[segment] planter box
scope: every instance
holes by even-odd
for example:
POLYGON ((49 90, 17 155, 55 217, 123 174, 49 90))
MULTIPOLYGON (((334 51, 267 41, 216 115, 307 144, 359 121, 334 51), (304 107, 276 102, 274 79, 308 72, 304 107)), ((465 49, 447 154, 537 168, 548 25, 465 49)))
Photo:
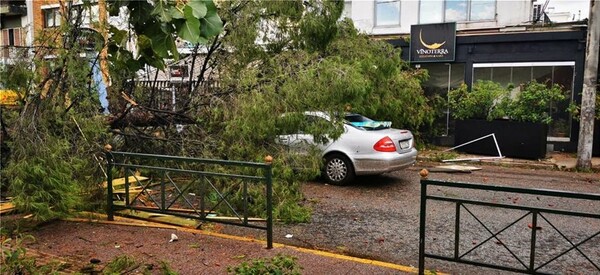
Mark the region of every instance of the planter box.
MULTIPOLYGON (((508 157, 530 159, 536 159, 545 158, 547 145, 547 139, 548 125, 540 123, 517 122, 506 120, 496 120, 492 121, 480 120, 457 120, 455 130, 455 146, 457 146, 484 136, 494 133, 502 155, 508 157)), ((492 138, 490 137, 456 149, 463 152, 474 154, 497 156, 498 154, 496 147, 492 138)))

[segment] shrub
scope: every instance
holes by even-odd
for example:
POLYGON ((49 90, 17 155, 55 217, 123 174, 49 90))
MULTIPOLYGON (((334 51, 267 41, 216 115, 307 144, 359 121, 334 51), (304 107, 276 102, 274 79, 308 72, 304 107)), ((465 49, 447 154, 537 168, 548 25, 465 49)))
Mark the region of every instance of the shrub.
POLYGON ((468 91, 467 86, 463 84, 460 88, 453 90, 449 93, 449 103, 453 112, 452 114, 455 119, 483 119, 490 120, 504 118, 516 121, 526 122, 543 123, 548 124, 552 122, 552 118, 549 113, 552 104, 560 101, 565 100, 566 96, 559 85, 555 84, 550 87, 543 83, 539 83, 534 80, 520 86, 521 90, 514 98, 509 97, 511 87, 504 88, 497 83, 490 81, 478 81, 472 86, 472 91, 468 91))
POLYGON ((228 272, 231 274, 258 275, 269 274, 301 274, 300 271, 302 268, 296 262, 297 258, 289 256, 279 254, 271 259, 263 258, 254 260, 250 263, 244 262, 239 265, 235 267, 228 267, 228 272))
POLYGON ((482 119, 491 120, 503 117, 504 115, 504 103, 505 105, 509 94, 508 90, 497 83, 492 81, 484 81, 478 80, 473 86, 471 91, 469 91, 467 85, 463 83, 459 88, 449 92, 449 105, 453 112, 452 114, 455 119, 482 119))
POLYGON ((507 107, 506 113, 510 119, 517 121, 534 122, 548 124, 552 123, 552 118, 549 113, 552 102, 558 102, 563 100, 566 98, 560 86, 556 84, 549 87, 545 84, 532 81, 521 86, 522 88, 516 99, 512 100, 507 107))

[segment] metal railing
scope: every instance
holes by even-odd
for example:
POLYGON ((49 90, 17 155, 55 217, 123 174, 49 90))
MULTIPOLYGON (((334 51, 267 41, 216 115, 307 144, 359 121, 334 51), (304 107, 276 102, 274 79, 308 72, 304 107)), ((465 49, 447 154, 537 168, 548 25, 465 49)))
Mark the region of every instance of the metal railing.
MULTIPOLYGON (((571 252, 576 253, 593 273, 600 273, 600 263, 594 260, 600 258, 598 247, 600 247, 600 212, 592 213, 570 210, 547 203, 550 198, 569 201, 562 206, 572 206, 583 203, 600 205, 600 194, 591 194, 552 190, 523 188, 421 179, 419 251, 419 274, 425 274, 425 259, 429 258, 508 271, 532 274, 544 274, 543 268, 547 268, 571 252), (427 201, 436 201, 443 204, 454 204, 453 208, 445 207, 442 211, 446 219, 454 219, 454 224, 450 221, 437 223, 438 229, 428 232, 428 219, 442 214, 429 212, 427 201), (578 240, 566 233, 565 228, 559 229, 558 223, 566 224, 570 231, 574 226, 564 221, 557 220, 552 218, 564 219, 568 218, 587 219, 591 222, 591 228, 584 228, 589 232, 583 233, 579 232, 578 240), (557 247, 547 248, 553 244, 541 244, 542 222, 547 232, 552 232, 553 236, 545 235, 545 240, 564 241, 565 248, 560 252, 541 254, 557 247), (482 242, 463 240, 461 233, 463 230, 473 232, 474 227, 481 228, 485 237, 482 242), (452 251, 447 247, 437 254, 426 250, 426 235, 431 241, 451 243, 452 251), (488 224, 499 218, 489 211, 502 211, 504 216, 509 213, 508 221, 496 222, 496 229, 488 224), (486 200, 467 198, 466 193, 486 191, 486 200), (441 234, 453 231, 453 240, 442 240, 432 237, 433 233, 441 234), (512 195, 512 203, 499 203, 496 195, 501 194, 500 198, 507 193, 512 195), (530 197, 529 205, 523 205, 517 200, 522 197, 530 197), (472 225, 465 229, 465 216, 469 218, 472 225), (592 246, 591 253, 583 249, 584 245, 592 246), (503 252, 505 260, 498 260, 500 258, 496 253, 503 252), (474 251, 488 249, 480 255, 475 255, 474 251), (473 209, 478 207, 482 208, 479 213, 473 209), (508 264, 507 258, 513 260, 513 264, 508 264), (428 193, 432 188, 435 194, 428 193), (549 209, 543 205, 555 207, 549 209), (485 215, 489 219, 481 218, 485 215)), ((600 210, 596 205, 596 210, 600 210)))
POLYGON ((113 221, 115 211, 128 209, 168 215, 264 230, 267 236, 267 248, 273 248, 272 168, 270 163, 260 163, 206 159, 147 154, 107 151, 107 187, 108 219, 113 221), (121 177, 118 186, 114 179, 114 175, 121 177), (140 175, 140 170, 144 175, 140 175))

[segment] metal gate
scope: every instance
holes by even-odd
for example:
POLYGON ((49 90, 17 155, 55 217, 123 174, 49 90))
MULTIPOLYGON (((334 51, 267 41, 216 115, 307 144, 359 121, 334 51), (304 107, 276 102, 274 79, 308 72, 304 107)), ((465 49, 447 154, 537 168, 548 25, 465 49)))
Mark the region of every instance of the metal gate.
POLYGON ((218 160, 134 153, 110 151, 105 153, 108 161, 107 187, 108 219, 113 220, 115 211, 127 209, 174 216, 264 230, 266 231, 267 248, 273 248, 272 197, 272 169, 270 163, 260 163, 218 160))
POLYGON ((561 270, 561 260, 572 261, 575 256, 586 269, 574 273, 600 273, 600 194, 587 194, 553 190, 533 189, 421 179, 421 190, 419 249, 419 273, 424 275, 426 258, 441 260, 515 272, 534 274, 557 273, 569 273, 569 270, 561 270), (587 205, 587 209, 594 209, 593 213, 578 210, 578 205, 587 205), (444 204, 433 211, 428 208, 433 202, 444 204), (555 265, 559 268, 549 269, 551 265, 555 265), (559 201, 552 205, 547 201, 559 201), (436 248, 433 242, 442 246, 436 248), (473 237, 465 238, 466 233, 473 237), (586 228, 581 228, 584 223, 586 228))

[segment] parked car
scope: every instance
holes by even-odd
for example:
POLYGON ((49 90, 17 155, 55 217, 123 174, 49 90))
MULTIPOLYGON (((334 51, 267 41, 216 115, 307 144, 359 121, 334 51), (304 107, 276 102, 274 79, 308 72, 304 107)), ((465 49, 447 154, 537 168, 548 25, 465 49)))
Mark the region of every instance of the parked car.
MULTIPOLYGON (((324 161, 322 175, 328 183, 339 185, 345 185, 352 181, 356 175, 371 175, 385 173, 403 169, 415 163, 417 154, 411 131, 391 128, 391 122, 383 121, 376 121, 359 114, 349 113, 345 115, 343 132, 339 138, 335 140, 316 141, 312 135, 305 133, 286 134, 278 136, 278 142, 294 148, 301 148, 307 145, 316 146, 321 150, 324 161)), ((326 112, 305 112, 304 115, 308 121, 324 120, 332 124, 332 118, 326 112)))

